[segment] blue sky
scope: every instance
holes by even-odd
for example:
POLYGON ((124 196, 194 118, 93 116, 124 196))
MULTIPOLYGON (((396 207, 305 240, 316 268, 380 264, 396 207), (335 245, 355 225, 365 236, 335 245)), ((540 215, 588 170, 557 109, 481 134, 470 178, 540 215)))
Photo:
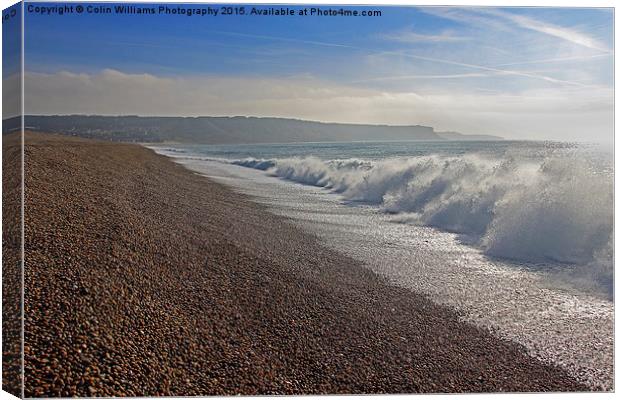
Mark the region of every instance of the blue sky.
MULTIPOLYGON (((293 117, 328 121, 431 125, 440 130, 455 130, 471 133, 493 133, 516 138, 546 138, 574 140, 585 134, 601 140, 611 138, 613 103, 613 12, 609 9, 540 8, 424 8, 384 7, 348 7, 359 10, 381 10, 382 17, 175 16, 171 15, 39 15, 26 12, 26 112, 164 115, 249 115, 293 117)), ((38 2, 37 6, 58 6, 38 2)))

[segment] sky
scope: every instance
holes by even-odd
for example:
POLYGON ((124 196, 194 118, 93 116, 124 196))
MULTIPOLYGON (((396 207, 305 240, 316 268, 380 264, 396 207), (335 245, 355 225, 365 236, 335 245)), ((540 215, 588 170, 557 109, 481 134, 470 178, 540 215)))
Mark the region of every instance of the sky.
MULTIPOLYGON (((246 15, 191 16, 179 15, 131 15, 82 13, 43 15, 25 11, 25 113, 35 114, 167 115, 176 116, 218 115, 242 115, 286 117, 332 122, 429 125, 442 132, 447 130, 473 134, 494 134, 514 139, 586 140, 610 142, 613 137, 613 10, 602 8, 536 8, 344 7, 351 10, 381 10, 381 16, 368 17, 318 16, 248 16, 252 6, 245 5, 246 15)), ((15 71, 5 65, 4 82, 14 78, 15 71)), ((35 3, 39 6, 58 6, 58 4, 35 3)), ((159 7, 142 3, 140 7, 159 7)))

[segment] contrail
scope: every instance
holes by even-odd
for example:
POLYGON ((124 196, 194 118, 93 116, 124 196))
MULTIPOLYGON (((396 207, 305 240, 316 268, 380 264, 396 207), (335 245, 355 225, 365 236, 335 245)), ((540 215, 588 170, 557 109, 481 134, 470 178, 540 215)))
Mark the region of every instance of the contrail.
POLYGON ((526 61, 509 63, 499 64, 493 67, 500 67, 517 65, 536 64, 541 63, 558 62, 580 60, 584 60, 603 57, 608 57, 612 55, 612 53, 603 53, 599 54, 585 56, 577 56, 567 57, 553 58, 538 60, 526 61))
POLYGON ((286 38, 275 36, 259 35, 225 31, 210 31, 207 32, 220 34, 260 39, 269 40, 273 40, 306 44, 320 46, 328 47, 347 48, 372 53, 395 55, 426 61, 486 71, 503 74, 521 76, 553 83, 584 87, 591 87, 587 85, 581 83, 557 79, 552 77, 518 71, 502 69, 473 64, 415 55, 401 51, 384 51, 376 50, 350 45, 337 43, 316 41, 290 38, 286 38))

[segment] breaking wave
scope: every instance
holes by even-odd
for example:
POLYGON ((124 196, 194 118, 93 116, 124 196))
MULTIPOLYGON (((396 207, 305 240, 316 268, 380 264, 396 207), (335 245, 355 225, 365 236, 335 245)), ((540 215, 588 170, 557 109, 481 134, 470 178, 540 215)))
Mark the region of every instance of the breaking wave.
POLYGON ((272 175, 297 182, 326 188, 341 194, 344 199, 377 206, 389 213, 403 213, 410 222, 434 227, 461 234, 490 255, 533 263, 557 262, 582 266, 575 274, 611 291, 613 283, 613 192, 612 177, 593 168, 591 164, 578 157, 552 157, 541 160, 535 160, 509 156, 497 159, 475 155, 466 155, 459 157, 429 156, 412 158, 369 161, 354 159, 325 161, 314 157, 264 160, 250 159, 232 161, 233 164, 265 171, 272 175))

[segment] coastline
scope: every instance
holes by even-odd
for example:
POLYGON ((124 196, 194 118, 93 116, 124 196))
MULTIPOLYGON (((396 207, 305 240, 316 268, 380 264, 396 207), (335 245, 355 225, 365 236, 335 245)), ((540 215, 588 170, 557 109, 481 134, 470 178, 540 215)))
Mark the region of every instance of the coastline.
POLYGON ((242 196, 139 145, 104 142, 45 134, 26 133, 26 159, 26 396, 64 396, 260 394, 576 391, 592 390, 570 378, 564 371, 527 356, 523 348, 459 320, 454 312, 410 291, 393 286, 352 259, 321 246, 315 238, 242 196))

